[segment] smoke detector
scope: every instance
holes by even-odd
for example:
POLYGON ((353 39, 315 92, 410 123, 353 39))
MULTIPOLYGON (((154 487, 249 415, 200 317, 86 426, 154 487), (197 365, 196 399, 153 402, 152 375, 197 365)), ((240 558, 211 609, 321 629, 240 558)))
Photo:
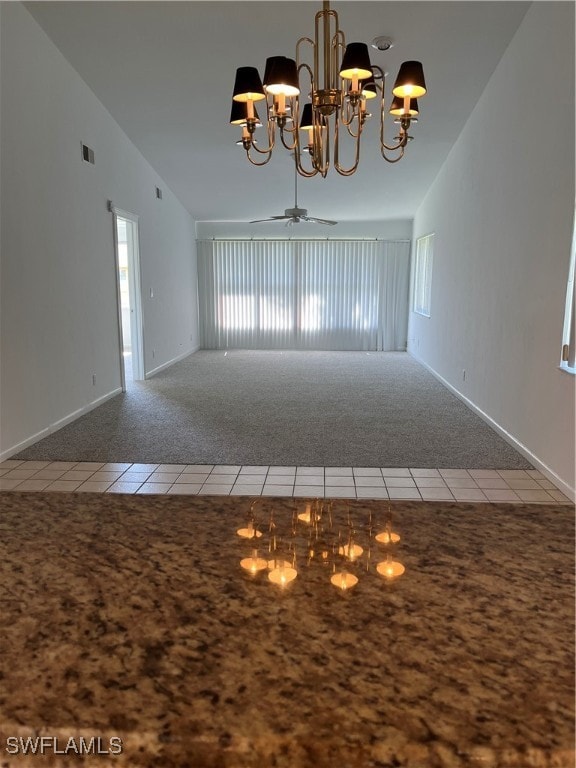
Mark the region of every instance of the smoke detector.
POLYGON ((370 46, 379 51, 386 51, 393 47, 394 44, 392 39, 387 36, 378 36, 373 39, 370 46))

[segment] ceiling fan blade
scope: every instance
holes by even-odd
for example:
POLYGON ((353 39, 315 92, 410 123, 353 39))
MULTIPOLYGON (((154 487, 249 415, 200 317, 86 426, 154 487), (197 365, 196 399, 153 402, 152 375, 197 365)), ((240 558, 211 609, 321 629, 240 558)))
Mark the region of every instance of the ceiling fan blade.
POLYGON ((291 217, 283 216, 273 216, 268 218, 259 220, 253 220, 248 223, 260 223, 272 221, 279 220, 289 219, 291 217))
POLYGON ((298 174, 296 166, 295 169, 294 196, 294 207, 286 209, 284 216, 272 216, 266 219, 254 220, 248 223, 256 223, 285 220, 287 226, 291 226, 300 222, 332 226, 336 225, 338 222, 332 220, 322 219, 314 217, 308 217, 306 209, 298 207, 297 188, 298 174))
POLYGON ((310 223, 314 223, 333 226, 339 223, 335 221, 322 219, 314 217, 303 216, 302 219, 310 223))

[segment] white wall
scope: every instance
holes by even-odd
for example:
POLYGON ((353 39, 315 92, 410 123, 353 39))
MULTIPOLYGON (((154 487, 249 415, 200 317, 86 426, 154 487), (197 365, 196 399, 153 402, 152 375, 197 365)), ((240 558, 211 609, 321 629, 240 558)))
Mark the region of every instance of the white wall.
MULTIPOLYGON (((297 225, 286 227, 283 222, 254 224, 242 222, 196 222, 197 239, 226 238, 322 238, 374 238, 388 240, 397 240, 410 239, 412 234, 412 220, 390 220, 388 221, 360 221, 340 222, 334 226, 316 225, 302 223, 297 225)), ((310 207, 309 214, 314 216, 314 210, 310 207)), ((284 211, 278 211, 279 216, 284 211)))
POLYGON ((409 350, 443 378, 512 437, 526 454, 557 479, 565 490, 574 489, 574 377, 558 369, 574 207, 574 7, 572 3, 534 2, 502 59, 465 128, 415 216, 413 238, 435 231, 431 311, 429 319, 410 313, 409 350))
POLYGON ((112 217, 107 208, 107 201, 140 217, 140 252, 147 373, 194 350, 198 345, 195 231, 191 217, 24 8, 17 3, 0 3, 2 33, 1 46, 1 207, 0 336, 2 365, 0 373, 1 457, 5 457, 119 390, 120 380, 112 217), (95 149, 95 166, 81 162, 81 141, 95 149), (155 198, 155 186, 163 188, 163 200, 155 198))

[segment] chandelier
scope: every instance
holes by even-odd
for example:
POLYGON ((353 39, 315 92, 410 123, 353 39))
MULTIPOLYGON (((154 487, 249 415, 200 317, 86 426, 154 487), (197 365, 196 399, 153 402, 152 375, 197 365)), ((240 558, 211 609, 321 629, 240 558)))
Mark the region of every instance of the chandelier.
POLYGON ((295 59, 279 56, 267 58, 263 80, 254 66, 237 68, 230 123, 242 127, 242 138, 238 143, 245 149, 248 160, 256 166, 268 163, 278 139, 287 150, 293 153, 298 173, 305 177, 326 176, 332 163, 339 175, 350 176, 356 171, 359 163, 361 139, 365 124, 369 117, 368 104, 373 100, 378 106, 380 129, 380 149, 382 157, 390 163, 400 160, 411 137, 408 130, 418 115, 418 98, 427 94, 422 66, 419 61, 407 61, 402 64, 392 90, 393 97, 388 108, 385 104, 385 72, 379 67, 370 63, 367 44, 358 42, 346 44, 344 34, 339 26, 338 15, 325 0, 322 9, 315 15, 315 38, 303 37, 297 41, 295 59), (392 144, 387 144, 384 139, 384 124, 387 110, 399 127, 392 144), (352 146, 353 163, 346 168, 341 162, 340 148, 342 135, 347 135, 346 143, 352 146), (266 128, 266 146, 260 146, 255 134, 257 127, 266 128), (260 101, 262 112, 262 121, 255 107, 260 101), (311 57, 312 65, 305 61, 306 56, 311 57))

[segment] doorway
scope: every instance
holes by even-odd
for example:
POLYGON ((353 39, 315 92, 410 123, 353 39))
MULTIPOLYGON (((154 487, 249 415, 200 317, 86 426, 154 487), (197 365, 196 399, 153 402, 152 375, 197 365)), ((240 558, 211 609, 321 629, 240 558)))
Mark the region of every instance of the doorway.
POLYGON ((142 326, 138 234, 138 217, 115 208, 111 207, 114 218, 114 230, 116 263, 119 330, 119 344, 122 391, 126 391, 133 382, 144 379, 143 331, 142 326))

